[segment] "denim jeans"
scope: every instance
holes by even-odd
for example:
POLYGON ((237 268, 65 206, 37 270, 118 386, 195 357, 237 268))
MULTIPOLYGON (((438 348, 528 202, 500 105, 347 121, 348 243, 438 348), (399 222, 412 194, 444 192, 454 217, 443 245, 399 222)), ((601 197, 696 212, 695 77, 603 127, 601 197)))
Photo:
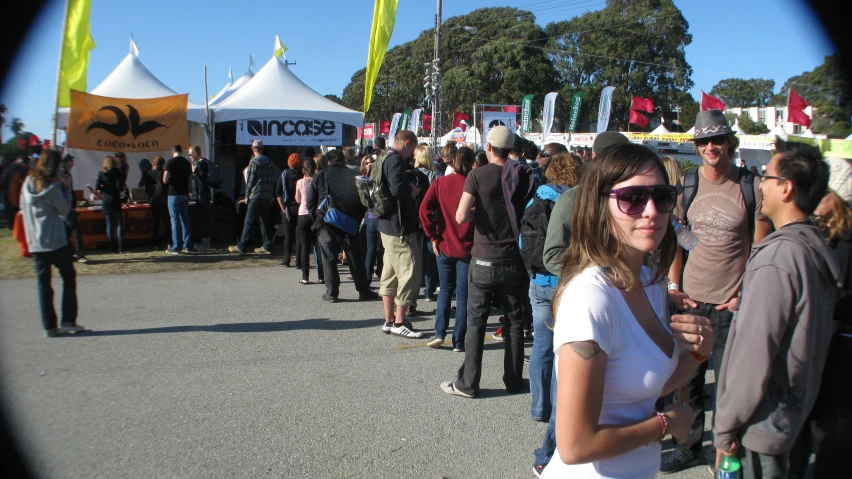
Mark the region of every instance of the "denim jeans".
POLYGON ((706 317, 710 320, 714 335, 714 341, 711 359, 700 364, 698 368, 688 383, 690 405, 693 411, 693 422, 686 442, 679 442, 673 439, 678 452, 688 457, 700 457, 705 420, 704 388, 705 384, 705 375, 708 366, 708 362, 712 362, 716 381, 714 388, 718 386, 718 379, 728 335, 734 314, 727 309, 720 311, 715 310, 718 305, 696 301, 698 308, 689 307, 682 313, 706 317))
POLYGON ((287 206, 288 214, 281 213, 283 217, 281 222, 284 228, 283 258, 284 262, 289 265, 291 256, 295 256, 295 262, 298 268, 303 266, 303 260, 301 255, 300 238, 297 234, 297 230, 300 216, 298 214, 299 204, 295 203, 287 206))
POLYGON ((534 450, 534 461, 533 466, 546 466, 550 461, 556 449, 555 428, 555 422, 556 388, 557 380, 556 375, 552 375, 551 390, 551 395, 550 400, 553 406, 547 425, 542 443, 540 447, 534 450))
POLYGON ((245 252, 251 237, 251 232, 256 222, 260 221, 260 228, 262 237, 263 247, 271 252, 272 248, 272 242, 269 237, 267 226, 267 216, 270 204, 270 200, 265 198, 257 198, 248 200, 244 225, 241 238, 237 245, 240 250, 245 252))
POLYGON ((504 331, 504 365, 503 380, 506 390, 511 393, 520 392, 523 388, 524 341, 523 332, 525 324, 524 313, 524 299, 528 292, 529 277, 519 254, 517 257, 505 259, 487 259, 471 258, 468 288, 468 328, 471 334, 467 334, 465 340, 465 359, 458 372, 455 386, 458 390, 474 396, 478 395, 481 377, 483 351, 487 320, 491 312, 490 306, 493 298, 498 298, 507 318, 508 326, 504 331))
POLYGON ((551 302, 554 291, 554 287, 538 285, 531 283, 529 289, 529 298, 531 303, 534 329, 534 339, 529 362, 529 368, 531 399, 531 415, 534 420, 541 421, 547 421, 551 414, 553 405, 551 391, 554 365, 553 338, 553 331, 547 326, 552 324, 551 302))
POLYGON ((323 227, 317 231, 317 242, 320 250, 327 295, 334 298, 338 297, 340 283, 337 258, 341 250, 345 252, 347 260, 357 291, 362 294, 370 293, 369 282, 366 277, 363 259, 361 255, 360 240, 358 236, 349 236, 343 233, 333 232, 323 227))
POLYGON ((110 249, 114 252, 119 251, 123 251, 123 224, 122 211, 105 214, 106 234, 110 249), (113 227, 115 226, 117 235, 113 234, 113 227))
POLYGON ((453 347, 464 346, 467 328, 468 278, 471 258, 457 258, 449 256, 442 252, 436 259, 439 278, 442 286, 437 299, 435 330, 435 336, 444 339, 448 327, 453 293, 456 297, 456 307, 455 322, 453 332, 453 347))
POLYGON ((372 218, 366 217, 362 224, 363 233, 366 245, 365 252, 365 262, 367 278, 371 279, 374 273, 381 277, 383 249, 377 228, 378 218, 372 218))
POLYGON ((66 216, 66 234, 70 236, 73 233, 77 259, 85 256, 83 248, 83 232, 79 225, 77 213, 72 208, 66 216))
POLYGON ((433 297, 438 287, 439 279, 438 267, 437 266, 436 257, 433 251, 433 245, 430 239, 424 237, 423 244, 424 244, 423 253, 423 282, 426 297, 433 297))
POLYGON ((54 293, 51 284, 51 266, 56 266, 62 278, 63 286, 63 292, 61 305, 62 311, 61 320, 63 324, 76 325, 78 306, 76 292, 76 273, 73 265, 71 248, 67 245, 56 250, 47 252, 32 252, 37 279, 38 294, 41 314, 41 319, 44 330, 57 329, 57 317, 53 302, 54 293))
MULTIPOLYGON (((311 251, 316 243, 314 231, 312 229, 312 222, 309 215, 299 215, 297 219, 298 246, 296 254, 298 264, 301 268, 302 274, 302 280, 309 281, 310 259, 311 251)), ((322 267, 321 263, 317 262, 318 267, 318 271, 322 271, 322 267)), ((285 260, 287 254, 285 248, 285 260)), ((321 274, 319 278, 323 277, 321 274)))
POLYGON ((168 197, 168 206, 171 220, 172 248, 173 251, 179 251, 185 248, 189 248, 191 243, 190 228, 189 205, 189 195, 176 195, 168 197))

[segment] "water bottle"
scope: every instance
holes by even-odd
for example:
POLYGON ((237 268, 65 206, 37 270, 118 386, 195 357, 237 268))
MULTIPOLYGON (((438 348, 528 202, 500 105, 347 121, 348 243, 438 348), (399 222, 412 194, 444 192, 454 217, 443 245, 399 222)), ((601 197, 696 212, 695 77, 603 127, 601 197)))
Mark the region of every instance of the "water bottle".
POLYGON ((671 221, 676 233, 678 243, 687 251, 691 251, 698 244, 699 240, 697 236, 673 217, 672 216, 671 221))
POLYGON ((716 474, 716 479, 741 479, 741 464, 738 458, 734 455, 730 456, 722 456, 719 467, 716 474))

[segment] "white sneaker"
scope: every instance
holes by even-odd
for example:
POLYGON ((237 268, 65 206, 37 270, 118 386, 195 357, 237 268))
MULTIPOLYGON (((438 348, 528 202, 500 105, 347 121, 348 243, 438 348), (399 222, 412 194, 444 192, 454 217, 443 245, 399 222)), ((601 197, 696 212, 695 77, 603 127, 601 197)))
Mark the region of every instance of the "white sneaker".
POLYGON ((382 331, 386 334, 390 334, 393 328, 393 323, 391 322, 385 322, 382 327, 382 331))
POLYGON ((60 328, 62 332, 75 332, 84 331, 85 327, 79 324, 61 323, 60 328))
POLYGON ((414 339, 419 339, 424 337, 425 333, 421 332, 417 332, 412 330, 410 322, 406 322, 398 327, 394 324, 391 329, 391 333, 404 337, 414 339))

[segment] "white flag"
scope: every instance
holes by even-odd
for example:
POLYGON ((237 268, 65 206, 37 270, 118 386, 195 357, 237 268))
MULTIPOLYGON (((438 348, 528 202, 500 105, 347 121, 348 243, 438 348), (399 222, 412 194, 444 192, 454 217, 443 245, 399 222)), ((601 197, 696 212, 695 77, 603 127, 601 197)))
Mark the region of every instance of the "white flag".
POLYGON ((395 113, 392 118, 389 133, 388 139, 392 142, 396 135, 399 126, 399 122, 401 117, 401 113, 395 113))
POLYGON ((139 55, 139 50, 135 42, 132 34, 131 33, 130 46, 130 51, 134 56, 138 57, 139 55))
POLYGON ((250 68, 256 66, 254 61, 253 60, 252 56, 250 54, 250 68))
POLYGON ((543 127, 541 141, 542 145, 546 143, 547 136, 550 134, 552 127, 554 118, 555 102, 558 92, 552 92, 545 95, 543 109, 543 122, 542 120, 543 127))
POLYGON ((410 123, 408 129, 415 133, 416 136, 420 127, 422 109, 415 109, 412 113, 410 123))
POLYGON ((615 88, 612 86, 607 86, 602 89, 599 110, 597 129, 597 133, 607 132, 610 114, 612 94, 615 88))
POLYGON ((281 41, 277 34, 275 38, 274 51, 274 56, 280 60, 282 59, 286 61, 286 57, 285 53, 288 49, 281 41))
POLYGON ((233 84, 233 75, 232 70, 229 66, 229 75, 228 73, 229 80, 229 84, 233 84))

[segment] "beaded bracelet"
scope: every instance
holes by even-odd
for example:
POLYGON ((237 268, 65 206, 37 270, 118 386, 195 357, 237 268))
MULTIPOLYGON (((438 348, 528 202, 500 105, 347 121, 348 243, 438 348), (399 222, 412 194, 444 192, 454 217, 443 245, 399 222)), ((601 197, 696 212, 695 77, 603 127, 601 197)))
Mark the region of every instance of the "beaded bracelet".
POLYGON ((660 421, 661 425, 661 429, 662 431, 660 436, 658 440, 658 442, 662 442, 663 438, 666 436, 668 423, 667 418, 664 413, 656 412, 658 413, 656 413, 660 421))

